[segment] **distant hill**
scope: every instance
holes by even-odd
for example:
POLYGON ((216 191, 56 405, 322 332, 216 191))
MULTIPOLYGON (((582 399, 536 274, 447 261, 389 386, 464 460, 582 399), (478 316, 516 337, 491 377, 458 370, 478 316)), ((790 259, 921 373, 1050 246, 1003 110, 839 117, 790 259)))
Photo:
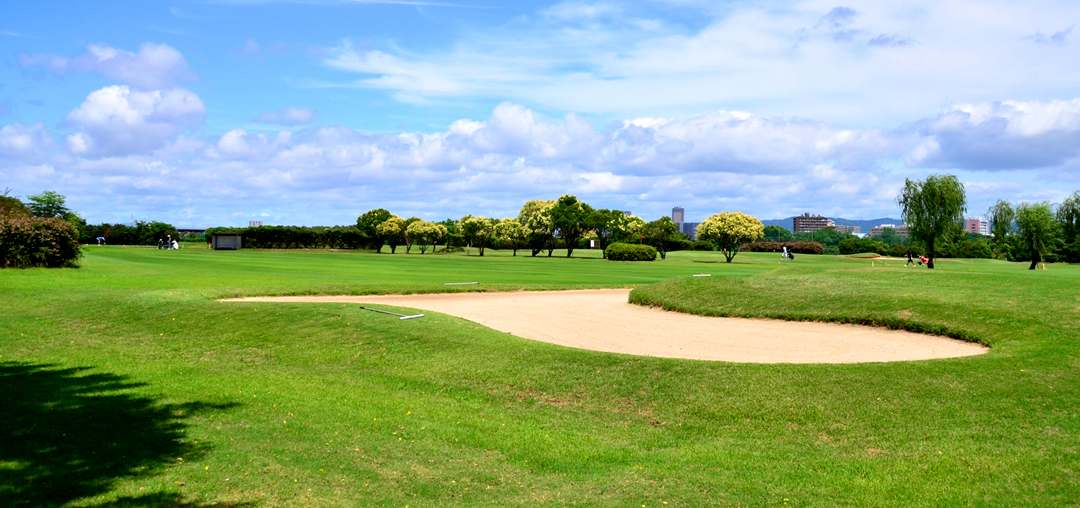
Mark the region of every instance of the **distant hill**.
MULTIPOLYGON (((878 226, 882 224, 895 224, 899 225, 903 223, 901 219, 891 218, 884 218, 865 220, 854 220, 830 217, 828 218, 838 225, 851 226, 860 226, 860 231, 864 234, 869 233, 870 228, 878 226)), ((793 221, 794 217, 789 217, 784 219, 762 220, 763 225, 768 226, 781 226, 793 232, 793 221)))

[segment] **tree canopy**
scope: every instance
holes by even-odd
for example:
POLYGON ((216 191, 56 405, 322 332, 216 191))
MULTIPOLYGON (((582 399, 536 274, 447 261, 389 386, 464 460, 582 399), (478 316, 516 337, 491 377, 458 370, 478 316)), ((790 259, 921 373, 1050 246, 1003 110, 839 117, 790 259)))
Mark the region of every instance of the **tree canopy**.
POLYGON ((738 212, 723 212, 712 215, 699 225, 696 230, 697 237, 701 240, 711 241, 724 251, 726 260, 729 264, 738 252, 742 244, 754 242, 764 236, 764 226, 757 218, 738 212))
POLYGON ((679 235, 679 225, 674 222, 670 217, 665 216, 646 224, 646 235, 650 242, 654 244, 662 259, 666 260, 666 255, 669 243, 679 235))
POLYGON ((73 212, 65 206, 66 200, 65 196, 53 191, 46 190, 39 194, 28 196, 30 202, 27 206, 35 217, 46 217, 65 218, 73 212))
POLYGON ((1076 191, 1069 197, 1063 201, 1057 210, 1056 216, 1061 228, 1060 230, 1064 246, 1064 257, 1067 262, 1080 262, 1080 191, 1076 191))
POLYGON ((1034 270, 1045 258, 1047 253, 1052 251, 1057 239, 1058 227, 1051 202, 1043 202, 1039 203, 1021 203, 1016 208, 1016 220, 1018 235, 1031 257, 1030 269, 1034 270))
POLYGON ((579 200, 575 195, 562 195, 550 209, 551 222, 555 229, 555 235, 564 242, 567 250, 567 257, 571 257, 576 244, 590 229, 589 217, 595 211, 591 206, 579 200))
POLYGON ((902 212, 903 220, 908 226, 909 235, 913 238, 923 241, 927 246, 929 261, 928 268, 934 268, 935 242, 940 239, 946 239, 961 232, 966 208, 966 194, 963 184, 953 175, 932 175, 921 181, 905 180, 905 185, 897 200, 902 212))

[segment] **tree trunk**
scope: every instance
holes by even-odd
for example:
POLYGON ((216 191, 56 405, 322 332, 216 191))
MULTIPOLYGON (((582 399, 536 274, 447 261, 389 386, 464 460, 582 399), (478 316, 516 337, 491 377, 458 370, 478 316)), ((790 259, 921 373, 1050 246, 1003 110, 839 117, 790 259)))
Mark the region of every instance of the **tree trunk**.
POLYGON ((472 243, 473 242, 468 242, 467 245, 467 257, 471 251, 472 243))
POLYGON ((1036 269, 1038 264, 1041 260, 1041 254, 1037 252, 1034 252, 1032 256, 1032 261, 1029 270, 1034 270, 1036 269))
POLYGON ((934 251, 934 239, 932 236, 927 243, 928 245, 928 256, 929 260, 927 264, 928 269, 934 269, 934 258, 935 260, 934 251))

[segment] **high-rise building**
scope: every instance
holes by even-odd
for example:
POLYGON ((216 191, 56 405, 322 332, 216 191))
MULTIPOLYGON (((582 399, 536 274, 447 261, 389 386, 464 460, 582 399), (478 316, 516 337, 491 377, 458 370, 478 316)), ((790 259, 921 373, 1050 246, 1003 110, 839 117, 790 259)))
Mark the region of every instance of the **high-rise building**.
POLYGON ((980 217, 978 218, 968 218, 965 222, 965 226, 964 228, 966 232, 989 236, 989 225, 988 221, 980 217))
POLYGON ((834 222, 825 217, 808 213, 805 213, 801 216, 795 216, 793 219, 793 227, 794 233, 810 233, 826 227, 831 227, 836 226, 834 222))
POLYGON ((837 232, 842 233, 847 233, 857 235, 861 234, 861 226, 852 226, 838 225, 834 225, 830 226, 837 232))
POLYGON ((250 221, 249 222, 249 227, 259 227, 263 226, 263 221, 256 221, 252 220, 250 221))
POLYGON ((680 207, 674 207, 672 210, 672 216, 671 214, 672 221, 678 224, 682 224, 685 220, 685 212, 684 208, 680 207))
POLYGON ((878 226, 872 227, 868 236, 875 237, 883 234, 885 229, 893 229, 896 235, 903 236, 909 236, 908 228, 907 225, 883 224, 878 226))

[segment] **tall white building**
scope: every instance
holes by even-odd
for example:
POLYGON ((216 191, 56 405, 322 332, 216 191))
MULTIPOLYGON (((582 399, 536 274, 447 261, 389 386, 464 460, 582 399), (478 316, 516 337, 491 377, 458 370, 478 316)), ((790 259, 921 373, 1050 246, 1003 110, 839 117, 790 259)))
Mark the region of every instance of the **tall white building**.
POLYGON ((680 207, 674 207, 672 210, 672 214, 671 216, 673 221, 677 224, 682 224, 685 220, 685 212, 684 208, 680 207))

